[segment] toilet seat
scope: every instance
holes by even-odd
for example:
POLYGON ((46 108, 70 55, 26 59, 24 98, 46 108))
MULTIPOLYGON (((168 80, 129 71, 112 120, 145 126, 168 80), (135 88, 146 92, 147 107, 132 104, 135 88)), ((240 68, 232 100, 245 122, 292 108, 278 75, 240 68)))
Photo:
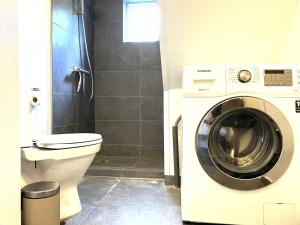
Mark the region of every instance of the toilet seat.
POLYGON ((45 135, 37 136, 34 140, 36 148, 37 147, 41 149, 42 150, 56 150, 63 149, 74 148, 92 145, 97 144, 102 142, 102 137, 100 134, 88 133, 74 133, 70 134, 61 134, 45 135))
POLYGON ((48 159, 59 160, 73 158, 97 153, 100 148, 102 140, 102 136, 100 134, 80 133, 76 133, 72 134, 65 134, 45 135, 39 136, 34 139, 35 146, 29 147, 21 147, 21 157, 29 161, 50 160, 48 159))

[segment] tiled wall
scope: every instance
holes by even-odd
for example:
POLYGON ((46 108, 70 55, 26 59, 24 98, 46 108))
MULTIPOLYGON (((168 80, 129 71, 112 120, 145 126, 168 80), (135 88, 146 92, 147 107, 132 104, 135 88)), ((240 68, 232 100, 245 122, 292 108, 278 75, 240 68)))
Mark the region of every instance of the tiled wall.
POLYGON ((94 42, 95 70, 95 76, 96 82, 95 91, 96 95, 95 100, 95 129, 97 133, 103 134, 104 141, 101 150, 99 154, 107 156, 163 157, 163 92, 159 42, 149 43, 123 43, 122 36, 123 38, 123 0, 95 0, 95 22, 94 26, 95 34, 94 42))
MULTIPOLYGON (((79 21, 80 25, 78 30, 78 16, 73 14, 73 0, 52 0, 52 80, 53 122, 52 133, 59 133, 82 132, 94 132, 94 98, 90 103, 89 96, 91 92, 91 78, 86 78, 86 96, 81 90, 80 94, 76 92, 77 80, 78 79, 71 75, 71 68, 74 66, 79 66, 82 64, 83 67, 89 70, 86 58, 86 54, 84 48, 83 29, 82 31, 81 18, 79 21), (80 59, 80 53, 82 56, 82 63, 80 59), (80 39, 81 45, 79 45, 79 37, 80 39)), ((85 19, 87 38, 90 55, 93 64, 93 49, 94 25, 93 0, 85 0, 86 12, 84 17, 85 19)))

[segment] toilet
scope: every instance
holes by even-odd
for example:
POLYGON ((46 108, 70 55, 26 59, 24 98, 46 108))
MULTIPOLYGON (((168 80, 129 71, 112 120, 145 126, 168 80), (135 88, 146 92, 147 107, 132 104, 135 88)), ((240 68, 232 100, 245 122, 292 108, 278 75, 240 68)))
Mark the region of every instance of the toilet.
POLYGON ((60 218, 62 222, 77 214, 81 211, 81 205, 78 193, 77 186, 83 177, 95 156, 100 149, 102 141, 102 137, 100 134, 86 133, 76 133, 72 134, 65 134, 43 135, 34 138, 33 147, 25 147, 21 148, 21 165, 22 187, 30 183, 41 181, 54 181, 60 184, 60 218))

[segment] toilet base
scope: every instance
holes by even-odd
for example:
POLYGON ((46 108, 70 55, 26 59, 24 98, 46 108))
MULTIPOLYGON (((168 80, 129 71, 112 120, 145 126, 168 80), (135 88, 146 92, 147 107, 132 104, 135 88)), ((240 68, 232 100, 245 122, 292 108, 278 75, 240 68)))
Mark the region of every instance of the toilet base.
POLYGON ((79 213, 80 213, 81 209, 82 209, 80 199, 79 197, 77 188, 73 187, 75 188, 70 188, 66 190, 62 190, 61 198, 60 199, 61 203, 64 207, 61 208, 60 213, 60 221, 63 222, 79 213))

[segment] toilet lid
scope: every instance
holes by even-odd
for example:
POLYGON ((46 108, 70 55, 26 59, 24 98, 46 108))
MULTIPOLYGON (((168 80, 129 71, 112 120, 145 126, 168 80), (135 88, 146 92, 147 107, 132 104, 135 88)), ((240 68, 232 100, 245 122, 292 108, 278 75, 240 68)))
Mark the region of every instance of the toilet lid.
POLYGON ((43 135, 39 136, 34 139, 36 146, 40 148, 49 149, 59 149, 70 148, 86 146, 96 144, 102 142, 102 137, 100 134, 88 133, 74 133, 70 134, 63 134, 43 135))

